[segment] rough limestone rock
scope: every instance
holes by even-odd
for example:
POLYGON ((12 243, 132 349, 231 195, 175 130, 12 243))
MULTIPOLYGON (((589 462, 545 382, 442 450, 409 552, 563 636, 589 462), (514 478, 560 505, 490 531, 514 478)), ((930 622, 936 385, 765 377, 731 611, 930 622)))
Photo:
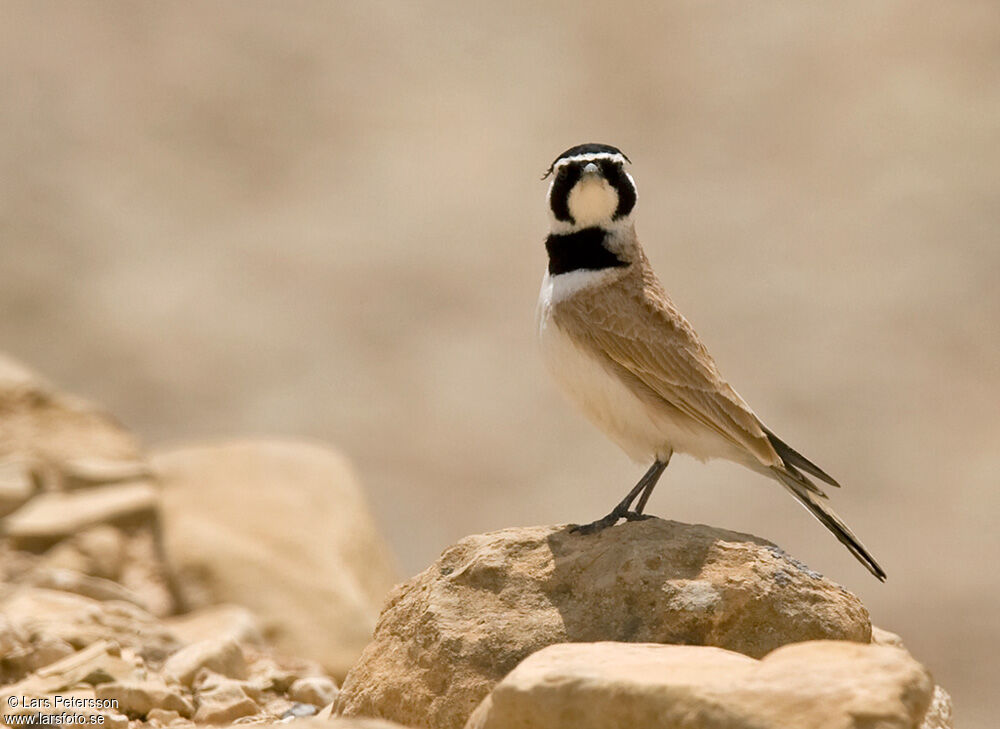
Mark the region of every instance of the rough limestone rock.
POLYGON ((266 634, 283 652, 319 660, 335 677, 342 678, 369 640, 378 612, 397 576, 387 546, 377 532, 359 486, 344 457, 317 445, 289 442, 251 441, 188 448, 159 454, 152 463, 161 480, 168 555, 176 562, 189 603, 226 602, 247 606, 261 619, 266 634))
POLYGON ((717 646, 758 658, 784 644, 819 639, 870 642, 870 618, 859 599, 756 537, 713 528, 653 519, 625 524, 588 537, 571 533, 567 527, 516 528, 466 538, 444 552, 431 567, 394 591, 376 626, 374 638, 344 682, 335 709, 343 715, 375 716, 432 729, 458 729, 495 684, 529 654, 555 643, 611 640, 717 646))
POLYGON ((22 365, 0 353, 0 457, 12 455, 50 465, 59 470, 79 459, 136 462, 141 461, 139 447, 135 439, 109 415, 85 400, 57 392, 49 383, 22 365))
POLYGON ((515 726, 524 729, 674 729, 680 727, 707 729, 907 729, 918 726, 930 703, 934 685, 927 671, 904 651, 896 648, 835 641, 815 641, 781 647, 759 661, 720 648, 616 643, 567 644, 548 647, 526 659, 496 686, 466 724, 466 729, 504 729, 515 726))
POLYGON ((920 729, 953 729, 953 709, 951 696, 940 686, 935 686, 932 701, 923 719, 920 729))

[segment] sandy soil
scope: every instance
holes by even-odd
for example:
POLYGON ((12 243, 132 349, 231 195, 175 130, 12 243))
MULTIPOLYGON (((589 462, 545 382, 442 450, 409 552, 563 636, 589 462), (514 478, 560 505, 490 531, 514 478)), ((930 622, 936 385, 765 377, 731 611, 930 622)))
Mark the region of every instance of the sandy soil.
POLYGON ((698 328, 728 377, 773 429, 845 483, 834 503, 887 567, 889 583, 880 586, 773 484, 735 467, 676 459, 650 506, 655 513, 764 535, 863 596, 876 623, 896 631, 956 697, 957 726, 988 726, 1000 644, 997 510, 1000 505, 1000 240, 1000 15, 994 2, 793 3, 675 4, 659 9, 596 2, 430 3, 66 3, 8 0, 0 13, 0 345, 64 385, 105 403, 153 444, 220 434, 302 434, 341 445, 357 462, 385 530, 407 571, 415 571, 463 534, 510 525, 578 521, 601 515, 642 472, 563 403, 542 370, 533 342, 533 311, 544 260, 543 170, 558 152, 583 140, 615 143, 634 159, 640 235, 668 290, 698 328))

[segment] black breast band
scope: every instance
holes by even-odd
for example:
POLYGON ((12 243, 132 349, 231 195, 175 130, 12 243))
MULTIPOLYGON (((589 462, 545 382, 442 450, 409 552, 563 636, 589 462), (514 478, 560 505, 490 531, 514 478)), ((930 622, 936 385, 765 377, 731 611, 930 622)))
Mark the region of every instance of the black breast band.
POLYGON ((550 276, 580 270, 601 270, 609 268, 629 266, 628 262, 622 260, 604 246, 606 231, 598 227, 589 227, 573 233, 563 234, 550 234, 545 242, 549 258, 548 269, 550 276))

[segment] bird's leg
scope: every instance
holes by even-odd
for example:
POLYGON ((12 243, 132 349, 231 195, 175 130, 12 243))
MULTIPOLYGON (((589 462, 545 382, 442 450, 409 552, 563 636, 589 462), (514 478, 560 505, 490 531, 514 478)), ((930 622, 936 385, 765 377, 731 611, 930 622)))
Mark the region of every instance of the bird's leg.
POLYGON ((662 463, 662 466, 652 479, 650 480, 645 489, 640 496, 635 509, 636 514, 642 515, 646 504, 662 473, 669 463, 672 453, 671 449, 662 461, 659 460, 654 463, 654 467, 658 463, 662 463))
POLYGON ((667 464, 667 462, 656 460, 635 486, 617 506, 605 517, 588 524, 573 527, 571 531, 583 534, 593 534, 613 525, 623 518, 632 520, 646 518, 639 512, 630 512, 629 508, 634 500, 645 490, 652 490, 667 464))

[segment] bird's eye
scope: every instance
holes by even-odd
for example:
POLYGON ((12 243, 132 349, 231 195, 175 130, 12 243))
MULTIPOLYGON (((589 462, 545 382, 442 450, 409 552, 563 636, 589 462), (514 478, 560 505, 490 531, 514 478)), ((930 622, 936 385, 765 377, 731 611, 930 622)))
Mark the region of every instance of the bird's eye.
POLYGON ((568 202, 569 193, 581 176, 581 167, 577 165, 566 165, 560 167, 551 186, 550 201, 550 206, 556 219, 573 223, 573 217, 569 211, 568 202))
POLYGON ((602 175, 607 179, 611 180, 616 178, 622 171, 622 164, 614 162, 610 160, 602 160, 600 164, 602 175))

